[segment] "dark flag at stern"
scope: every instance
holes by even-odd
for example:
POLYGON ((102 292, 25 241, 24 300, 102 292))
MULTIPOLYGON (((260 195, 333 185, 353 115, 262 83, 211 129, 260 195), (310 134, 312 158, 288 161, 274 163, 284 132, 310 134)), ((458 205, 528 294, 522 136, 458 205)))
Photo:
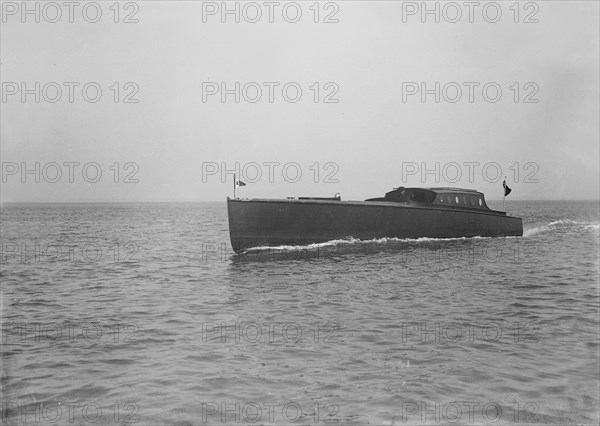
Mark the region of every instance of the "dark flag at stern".
POLYGON ((504 192, 504 196, 506 196, 510 194, 512 190, 506 184, 506 180, 504 180, 503 183, 504 192))
POLYGON ((503 203, 503 210, 505 210, 505 197, 510 194, 512 190, 506 184, 506 176, 505 178, 502 185, 503 185, 504 192, 503 203))

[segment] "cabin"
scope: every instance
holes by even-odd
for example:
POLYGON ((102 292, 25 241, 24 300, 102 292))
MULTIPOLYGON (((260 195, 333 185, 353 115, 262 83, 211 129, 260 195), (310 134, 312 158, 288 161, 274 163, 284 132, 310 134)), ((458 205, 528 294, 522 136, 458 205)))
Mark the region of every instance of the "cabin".
POLYGON ((484 194, 475 190, 469 189, 444 187, 426 188, 409 188, 399 187, 385 194, 385 197, 373 198, 364 201, 387 201, 405 203, 419 203, 435 205, 440 207, 463 208, 483 210, 490 210, 485 201, 484 194))

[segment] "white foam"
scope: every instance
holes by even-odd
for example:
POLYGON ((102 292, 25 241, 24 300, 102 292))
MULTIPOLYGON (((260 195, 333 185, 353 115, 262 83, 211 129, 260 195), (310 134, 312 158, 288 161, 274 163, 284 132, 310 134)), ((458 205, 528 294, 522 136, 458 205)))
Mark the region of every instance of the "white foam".
POLYGON ((474 237, 437 238, 422 237, 417 239, 389 237, 367 240, 358 239, 350 237, 346 239, 338 239, 320 243, 314 243, 306 245, 291 245, 269 246, 264 246, 249 248, 242 253, 257 251, 275 250, 273 251, 285 251, 308 250, 331 246, 344 245, 350 245, 370 243, 379 244, 383 244, 391 242, 404 242, 417 243, 441 241, 448 241, 483 240, 490 239, 493 237, 486 237, 476 236, 474 237))
POLYGON ((547 232, 558 233, 568 233, 582 230, 599 230, 599 224, 584 222, 579 222, 568 219, 560 219, 541 226, 525 230, 524 231, 523 237, 530 237, 538 234, 547 232))
POLYGON ((548 224, 548 226, 561 225, 570 225, 572 224, 577 225, 582 224, 581 222, 577 222, 572 220, 566 219, 559 219, 561 220, 554 221, 548 224))
POLYGON ((306 245, 290 245, 270 246, 251 247, 243 252, 257 251, 272 250, 302 250, 311 249, 329 246, 332 246, 343 243, 352 244, 361 241, 356 239, 351 238, 346 240, 333 240, 321 243, 314 243, 306 245))
POLYGON ((546 224, 542 226, 524 230, 523 237, 530 237, 538 234, 544 232, 549 231, 550 229, 546 224))

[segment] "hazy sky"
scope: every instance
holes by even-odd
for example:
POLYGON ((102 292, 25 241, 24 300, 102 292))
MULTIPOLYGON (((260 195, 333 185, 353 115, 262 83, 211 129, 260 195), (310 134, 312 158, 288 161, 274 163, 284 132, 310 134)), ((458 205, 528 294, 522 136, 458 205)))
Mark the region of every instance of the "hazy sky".
POLYGON ((216 201, 232 195, 232 175, 221 176, 222 164, 232 170, 238 162, 247 186, 238 189, 238 196, 274 198, 305 195, 330 196, 339 191, 345 200, 379 196, 396 186, 456 186, 482 190, 490 200, 501 198, 503 176, 513 189, 510 199, 597 199, 599 194, 599 4, 595 1, 521 2, 518 9, 510 2, 481 2, 471 12, 464 3, 428 2, 429 8, 441 10, 439 24, 434 13, 421 16, 421 2, 364 1, 310 2, 297 2, 303 15, 296 21, 297 4, 277 2, 270 23, 269 5, 263 3, 227 2, 233 11, 238 3, 240 23, 234 14, 221 16, 221 2, 178 2, 140 1, 120 4, 118 17, 112 2, 99 2, 102 13, 95 24, 96 5, 81 1, 73 7, 71 23, 68 6, 27 3, 34 13, 22 15, 20 2, 3 2, 1 37, 1 117, 2 201, 216 201), (221 99, 222 82, 231 92, 221 99), (23 166, 34 171, 22 177, 23 166), (35 7, 39 8, 40 22, 36 24, 35 7), (97 87, 103 93, 94 104, 97 87), (423 165, 432 172, 422 177, 423 165), (87 83, 87 101, 81 91, 87 83), (430 90, 422 101, 422 88, 430 90), (262 178, 255 178, 258 164, 262 178))

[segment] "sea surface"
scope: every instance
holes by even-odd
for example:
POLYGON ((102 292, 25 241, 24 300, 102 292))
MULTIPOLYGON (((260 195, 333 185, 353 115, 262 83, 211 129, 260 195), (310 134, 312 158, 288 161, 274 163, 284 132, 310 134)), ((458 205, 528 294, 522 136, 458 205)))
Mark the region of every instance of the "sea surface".
POLYGON ((501 238, 341 241, 303 247, 284 247, 235 255, 230 247, 225 203, 87 204, 5 204, 1 209, 2 424, 310 424, 400 425, 408 424, 599 424, 599 202, 509 201, 507 211, 524 219, 523 238, 501 238))

